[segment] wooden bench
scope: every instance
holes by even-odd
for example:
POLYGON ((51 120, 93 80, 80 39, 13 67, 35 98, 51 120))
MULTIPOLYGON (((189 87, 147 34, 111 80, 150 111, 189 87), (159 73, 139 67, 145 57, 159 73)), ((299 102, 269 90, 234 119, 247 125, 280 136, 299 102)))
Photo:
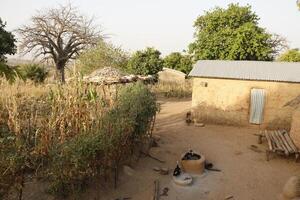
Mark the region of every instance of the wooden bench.
POLYGON ((287 156, 293 155, 294 153, 296 161, 296 163, 299 157, 299 150, 294 143, 290 136, 288 132, 284 130, 280 130, 270 131, 265 130, 258 134, 258 143, 261 144, 264 137, 267 141, 268 145, 268 150, 266 150, 266 158, 268 162, 269 158, 269 157, 271 153, 275 153, 287 156))

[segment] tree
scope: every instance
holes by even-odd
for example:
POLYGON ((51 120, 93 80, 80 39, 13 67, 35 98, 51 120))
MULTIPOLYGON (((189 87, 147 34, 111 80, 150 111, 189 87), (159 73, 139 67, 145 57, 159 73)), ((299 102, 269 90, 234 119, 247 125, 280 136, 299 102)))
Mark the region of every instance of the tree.
POLYGON ((11 83, 13 83, 16 79, 16 78, 20 76, 20 75, 19 71, 17 67, 15 68, 13 68, 9 66, 4 62, 0 62, 0 77, 4 77, 5 79, 11 83))
POLYGON ((110 43, 106 43, 103 39, 93 48, 89 49, 82 53, 79 57, 79 66, 80 70, 83 74, 87 74, 97 69, 105 67, 114 67, 119 68, 125 70, 129 57, 126 52, 125 52, 119 47, 117 47, 110 43))
POLYGON ((163 66, 163 61, 160 57, 161 53, 157 50, 153 48, 147 48, 146 50, 142 51, 138 51, 129 59, 127 67, 130 72, 133 73, 141 75, 155 75, 160 71, 162 70, 163 66))
POLYGON ((16 48, 15 44, 16 40, 14 36, 11 32, 9 32, 4 29, 6 25, 6 24, 2 22, 1 17, 0 19, 0 62, 3 61, 1 62, 5 61, 5 55, 7 54, 12 55, 16 53, 16 48))
POLYGON ((181 71, 182 72, 188 74, 192 69, 193 62, 192 61, 191 56, 187 55, 182 55, 181 53, 177 52, 173 52, 164 58, 164 67, 170 68, 181 71))
POLYGON ((300 0, 297 0, 297 4, 299 9, 300 9, 300 0))
POLYGON ((198 17, 194 25, 196 29, 195 36, 195 41, 189 45, 189 51, 193 56, 195 60, 204 59, 214 60, 218 59, 227 60, 259 60, 268 61, 273 60, 276 55, 285 47, 285 42, 281 37, 267 33, 266 30, 258 26, 259 17, 252 11, 250 6, 240 6, 237 4, 230 4, 227 9, 220 8, 218 7, 211 11, 205 13, 205 15, 198 17))
POLYGON ((300 62, 300 53, 299 49, 290 49, 279 56, 278 61, 293 62, 300 62))
POLYGON ((0 77, 4 77, 11 82, 12 81, 14 81, 17 75, 17 71, 12 68, 6 64, 6 59, 5 55, 7 54, 12 55, 16 53, 16 48, 15 44, 16 40, 13 34, 12 33, 5 30, 6 23, 3 23, 0 17, 0 77))
POLYGON ((70 59, 74 59, 78 56, 80 52, 92 46, 96 45, 100 38, 101 38, 100 33, 93 24, 93 19, 88 19, 79 14, 77 10, 70 5, 65 6, 61 6, 57 8, 50 9, 44 12, 41 12, 32 17, 30 25, 26 25, 19 29, 18 31, 21 37, 21 44, 20 46, 24 53, 28 53, 33 51, 36 57, 44 56, 44 59, 51 59, 54 61, 56 68, 60 75, 62 83, 65 83, 65 75, 64 71, 66 65, 70 59))

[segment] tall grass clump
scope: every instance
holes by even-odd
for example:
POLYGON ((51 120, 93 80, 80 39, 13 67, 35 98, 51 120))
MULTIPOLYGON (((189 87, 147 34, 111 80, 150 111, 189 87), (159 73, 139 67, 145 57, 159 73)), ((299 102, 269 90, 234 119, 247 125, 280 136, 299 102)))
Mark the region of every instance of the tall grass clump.
POLYGON ((44 67, 37 64, 28 64, 21 67, 21 71, 22 73, 23 79, 28 80, 30 80, 34 82, 35 83, 43 83, 47 77, 49 73, 47 69, 44 67))
POLYGON ((13 185, 21 196, 27 173, 37 177, 42 177, 50 183, 49 192, 56 195, 65 196, 83 189, 88 181, 94 178, 107 176, 131 155, 132 150, 137 143, 146 137, 152 120, 156 113, 157 107, 154 95, 143 84, 138 83, 120 87, 98 86, 87 85, 77 82, 72 85, 56 86, 16 85, 10 86, 2 83, 1 87, 8 88, 0 98, 0 194, 4 195, 13 185))
POLYGON ((191 97, 192 95, 192 83, 188 80, 184 81, 186 82, 179 82, 173 81, 175 82, 160 81, 156 84, 152 86, 151 85, 151 90, 158 95, 161 96, 168 98, 184 98, 191 97))

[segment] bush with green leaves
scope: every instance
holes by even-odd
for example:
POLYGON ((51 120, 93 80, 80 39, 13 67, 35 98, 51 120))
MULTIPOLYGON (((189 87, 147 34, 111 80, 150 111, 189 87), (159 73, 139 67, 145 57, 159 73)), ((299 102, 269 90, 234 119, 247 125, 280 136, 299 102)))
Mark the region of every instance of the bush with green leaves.
POLYGON ((278 61, 291 62, 300 62, 300 50, 298 49, 290 49, 279 56, 278 61))
MULTIPOLYGON (((145 136, 149 127, 149 122, 155 114, 157 110, 157 104, 154 96, 142 83, 137 83, 120 89, 116 98, 115 105, 103 116, 95 119, 92 125, 87 132, 79 133, 62 144, 56 144, 51 148, 50 155, 51 160, 48 172, 52 181, 51 190, 55 194, 59 193, 64 195, 70 191, 72 187, 76 188, 80 190, 85 187, 82 184, 86 182, 89 178, 104 175, 108 169, 116 167, 122 160, 126 160, 130 154, 131 150, 141 138, 145 136)), ((99 101, 99 97, 93 100, 99 101)))
POLYGON ((44 82, 48 75, 48 70, 46 68, 41 66, 37 64, 27 64, 29 65, 24 65, 22 68, 22 73, 23 77, 25 80, 28 79, 36 83, 42 83, 44 82))
POLYGON ((1 62, 0 60, 0 77, 3 77, 4 78, 11 83, 13 83, 16 79, 16 78, 21 76, 20 72, 18 68, 19 67, 12 67, 8 66, 5 62, 1 62))
POLYGON ((140 75, 157 75, 157 73, 163 69, 163 59, 160 57, 161 53, 157 50, 153 48, 147 48, 146 50, 140 51, 135 52, 130 59, 127 66, 129 72, 140 75))
POLYGON ((128 54, 119 47, 116 46, 110 43, 101 40, 96 46, 83 52, 79 57, 78 62, 79 71, 84 75, 89 74, 94 71, 105 67, 111 67, 118 68, 125 71, 126 70, 126 66, 129 58, 128 54))
POLYGON ((241 6, 238 4, 229 4, 227 8, 223 8, 217 7, 198 17, 193 25, 196 29, 195 34, 195 40, 189 46, 189 51, 193 56, 194 60, 253 60, 268 61, 273 60, 276 55, 285 47, 285 41, 277 35, 273 35, 269 33, 263 28, 259 26, 259 18, 256 13, 252 11, 251 6, 241 6))
MULTIPOLYGON (((1 17, 0 20, 0 62, 2 62, 6 60, 5 54, 13 55, 15 54, 17 49, 15 44, 16 40, 14 35, 12 33, 5 30, 6 23, 1 20, 1 17)), ((1 73, 1 69, 0 67, 0 71, 1 73)))
POLYGON ((193 64, 192 59, 190 55, 184 55, 178 52, 173 52, 164 58, 164 67, 174 69, 182 72, 186 74, 187 74, 192 70, 193 64))
POLYGON ((5 30, 6 23, 1 20, 1 17, 0 20, 0 77, 3 77, 6 78, 9 82, 13 83, 18 75, 18 70, 11 67, 6 64, 6 59, 5 55, 7 54, 12 55, 16 53, 16 47, 15 43, 16 41, 15 37, 12 33, 5 30))

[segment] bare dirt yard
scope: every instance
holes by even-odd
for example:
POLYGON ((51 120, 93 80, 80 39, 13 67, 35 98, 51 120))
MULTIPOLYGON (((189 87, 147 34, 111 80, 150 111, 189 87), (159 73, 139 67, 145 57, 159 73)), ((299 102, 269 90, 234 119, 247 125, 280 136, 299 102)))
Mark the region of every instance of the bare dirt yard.
MULTIPOLYGON (((154 132, 154 135, 160 136, 158 143, 158 147, 151 148, 150 154, 165 161, 165 163, 161 163, 149 157, 141 157, 138 162, 132 162, 132 168, 126 170, 122 170, 119 179, 117 189, 114 189, 112 185, 93 183, 91 188, 83 194, 69 199, 108 200, 150 200, 153 194, 154 180, 158 179, 160 183, 160 194, 164 188, 168 188, 167 196, 161 196, 159 200, 222 200, 226 199, 235 200, 276 200, 281 191, 283 186, 289 177, 300 173, 300 164, 295 162, 293 158, 288 159, 277 156, 272 157, 270 161, 266 161, 265 156, 266 142, 260 145, 257 144, 257 137, 252 134, 258 133, 257 129, 252 129, 241 127, 231 127, 212 125, 207 125, 203 127, 188 126, 185 122, 185 114, 190 108, 191 100, 161 100, 161 112, 158 114, 154 132), (176 164, 182 154, 191 149, 200 152, 205 156, 207 161, 212 162, 221 172, 206 171, 202 176, 193 176, 193 183, 191 186, 183 187, 175 185, 172 180, 172 172, 176 164), (161 175, 153 170, 154 167, 168 167, 170 171, 169 175, 161 175), (250 149, 251 144, 259 147, 254 151, 250 149)), ((39 191, 43 193, 44 188, 38 184, 27 187, 26 192, 25 199, 54 199, 47 197, 31 191, 39 191)))
POLYGON ((164 187, 169 188, 168 196, 161 196, 160 199, 165 200, 221 200, 225 199, 246 200, 276 200, 282 189, 284 184, 290 176, 299 174, 300 170, 300 165, 296 163, 293 158, 288 159, 277 156, 272 157, 270 161, 266 161, 265 156, 266 142, 259 146, 257 143, 257 137, 252 134, 258 133, 257 129, 253 129, 212 125, 207 125, 204 127, 187 126, 184 120, 185 114, 190 108, 191 100, 176 101, 170 100, 161 100, 161 111, 158 115, 154 134, 160 136, 159 146, 151 149, 150 153, 167 162, 162 164, 148 157, 141 158, 130 173, 123 173, 120 177, 117 190, 107 188, 103 192, 103 188, 92 195, 94 199, 112 200, 129 198, 135 200, 150 200, 153 193, 154 180, 159 178, 161 194, 164 187), (194 177, 194 182, 192 186, 184 187, 176 186, 172 181, 172 172, 168 175, 161 175, 154 171, 152 167, 167 167, 173 170, 182 153, 183 153, 191 148, 202 153, 208 161, 213 163, 215 167, 223 171, 220 172, 207 171, 204 175, 194 177), (258 153, 249 148, 252 144, 258 146, 258 153))

